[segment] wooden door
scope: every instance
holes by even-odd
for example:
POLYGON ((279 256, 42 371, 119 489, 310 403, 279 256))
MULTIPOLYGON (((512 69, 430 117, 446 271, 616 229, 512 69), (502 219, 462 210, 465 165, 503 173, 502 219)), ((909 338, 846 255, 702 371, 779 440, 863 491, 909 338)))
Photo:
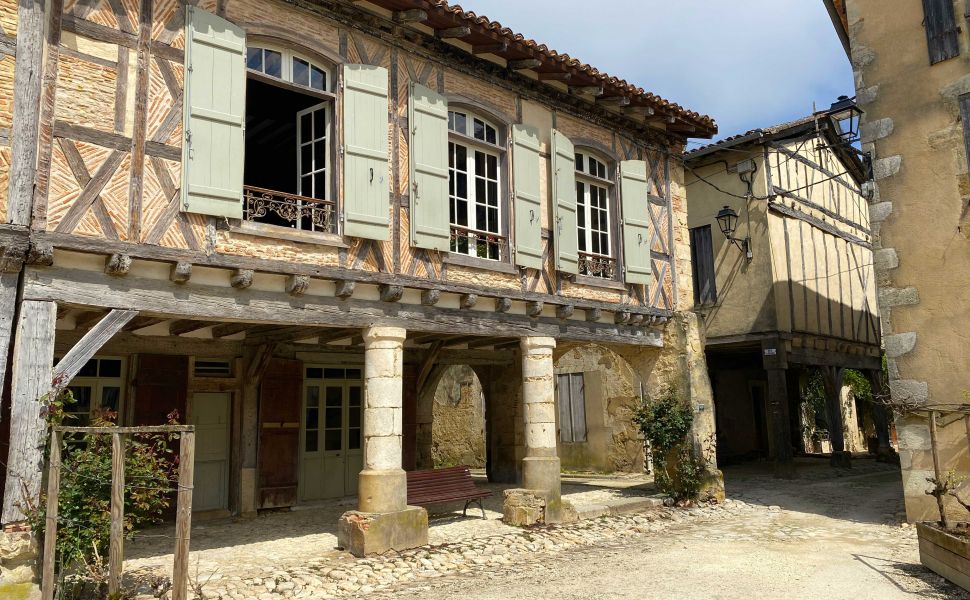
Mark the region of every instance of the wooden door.
POLYGON ((302 362, 295 360, 272 359, 263 377, 260 390, 259 447, 259 509, 293 506, 297 500, 299 444, 300 436, 302 381, 302 362))
POLYGON ((153 355, 138 355, 137 373, 134 380, 134 405, 132 411, 132 424, 136 426, 143 425, 167 425, 169 415, 176 411, 178 416, 178 422, 185 423, 189 360, 187 356, 153 355))
POLYGON ((228 508, 229 449, 230 395, 226 392, 193 393, 190 423, 196 426, 195 468, 195 489, 193 495, 193 511, 223 510, 228 508))

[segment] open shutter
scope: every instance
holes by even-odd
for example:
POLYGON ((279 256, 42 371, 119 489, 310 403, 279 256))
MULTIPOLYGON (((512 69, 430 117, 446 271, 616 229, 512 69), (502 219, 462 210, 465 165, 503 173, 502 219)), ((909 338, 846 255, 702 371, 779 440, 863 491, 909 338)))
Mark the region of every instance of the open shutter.
POLYGON ((953 0, 923 0, 924 16, 924 24, 928 45, 930 64, 934 64, 959 55, 959 46, 958 31, 954 11, 953 0))
POLYGON ((570 140, 559 131, 553 130, 552 135, 553 150, 552 159, 552 190, 555 201, 555 212, 556 224, 554 240, 556 251, 556 268, 563 273, 578 274, 578 245, 577 198, 575 172, 575 155, 574 146, 570 140))
POLYGON ((345 217, 344 234, 351 236, 379 240, 388 240, 390 232, 390 217, 388 175, 388 73, 385 68, 371 65, 348 64, 344 66, 343 115, 344 159, 344 207, 345 217))
POLYGON ((183 126, 184 132, 181 200, 183 211, 230 218, 242 218, 246 74, 245 70, 246 38, 244 30, 217 16, 192 6, 186 6, 186 25, 183 126))
POLYGON ((409 148, 411 211, 410 217, 412 246, 449 252, 450 247, 448 147, 448 115, 447 100, 441 95, 421 85, 412 83, 409 110, 410 143, 409 148))
POLYGON ((624 252, 625 282, 649 285, 653 283, 648 187, 646 165, 645 161, 637 160, 629 160, 620 162, 620 172, 624 252))
POLYGON ((516 265, 524 267, 542 269, 541 222, 540 170, 539 161, 540 146, 537 128, 517 123, 513 128, 513 171, 515 226, 515 247, 516 265))

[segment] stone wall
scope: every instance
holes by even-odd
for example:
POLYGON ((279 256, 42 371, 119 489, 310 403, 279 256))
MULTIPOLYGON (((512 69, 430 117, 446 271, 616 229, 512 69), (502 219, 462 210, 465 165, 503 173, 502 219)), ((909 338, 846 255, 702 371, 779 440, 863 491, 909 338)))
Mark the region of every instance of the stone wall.
MULTIPOLYGON (((970 281, 970 240, 967 236, 970 207, 970 180, 958 96, 970 92, 970 37, 965 26, 959 34, 960 56, 930 66, 921 3, 900 3, 888 12, 882 0, 846 0, 853 69, 859 104, 866 111, 862 132, 863 149, 873 154, 877 191, 871 203, 880 308, 892 398, 895 402, 944 404, 964 402, 963 393, 970 388, 965 372, 970 360, 970 346, 965 341, 966 324, 970 319, 970 305, 965 298, 970 281)), ((917 416, 896 420, 908 519, 930 519, 935 511, 935 500, 924 493, 933 468, 926 420, 917 416)), ((963 428, 954 425, 940 431, 944 469, 955 469, 958 476, 970 476, 970 453, 963 428)), ((956 0, 954 8, 959 23, 968 6, 965 0, 956 0)))
POLYGON ((473 370, 469 366, 459 365, 447 369, 438 383, 433 400, 432 443, 432 459, 435 468, 463 465, 482 469, 485 465, 485 425, 484 398, 481 385, 473 370))

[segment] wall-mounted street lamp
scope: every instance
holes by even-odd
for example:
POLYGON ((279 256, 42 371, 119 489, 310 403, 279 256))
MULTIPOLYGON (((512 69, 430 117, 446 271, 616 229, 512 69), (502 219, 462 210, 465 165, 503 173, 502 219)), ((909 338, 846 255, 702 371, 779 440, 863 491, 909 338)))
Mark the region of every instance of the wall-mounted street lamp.
POLYGON ((733 237, 733 235, 737 228, 737 223, 739 218, 737 212, 729 206, 724 206, 718 213, 716 217, 720 229, 727 239, 735 245, 745 256, 750 261, 753 257, 750 241, 750 237, 740 238, 733 237))
POLYGON ((859 130, 861 117, 864 113, 857 105, 855 99, 843 95, 838 97, 837 101, 832 104, 828 112, 829 117, 834 121, 838 129, 838 134, 848 146, 859 140, 859 130))

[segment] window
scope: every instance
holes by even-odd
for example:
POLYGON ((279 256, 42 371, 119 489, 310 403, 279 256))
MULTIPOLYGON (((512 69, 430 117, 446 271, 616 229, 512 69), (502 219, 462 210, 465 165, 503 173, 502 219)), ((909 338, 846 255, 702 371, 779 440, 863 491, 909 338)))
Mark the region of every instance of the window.
POLYGON ((587 438, 585 407, 584 377, 582 373, 572 373, 557 375, 557 389, 560 423, 560 440, 564 443, 586 442, 587 438))
POLYGON ((613 279, 616 273, 611 231, 612 212, 610 205, 613 193, 613 177, 605 162, 587 153, 575 153, 576 177, 578 254, 579 258, 579 275, 613 279))
POLYGON ((715 304, 717 298, 712 236, 712 230, 710 225, 690 229, 690 239, 692 270, 694 282, 694 296, 695 304, 699 306, 715 304))
POLYGON ((329 93, 330 75, 325 68, 287 49, 252 46, 247 49, 247 66, 248 70, 246 118, 246 156, 244 178, 244 220, 313 232, 336 233, 337 214, 332 192, 332 154, 334 99, 329 93))
POLYGON ((109 410, 119 416, 123 406, 125 359, 116 357, 96 357, 87 362, 68 387, 74 397, 75 403, 65 406, 65 413, 69 416, 64 424, 74 426, 89 426, 94 416, 109 410))
POLYGON ((941 62, 959 55, 959 29, 956 23, 954 11, 953 0, 923 0, 924 16, 924 24, 928 45, 930 65, 941 62))
POLYGON ((508 254, 502 223, 501 180, 501 165, 504 153, 504 147, 499 128, 486 120, 464 111, 448 111, 449 143, 449 211, 451 230, 450 248, 452 252, 490 260, 505 260, 508 254))

